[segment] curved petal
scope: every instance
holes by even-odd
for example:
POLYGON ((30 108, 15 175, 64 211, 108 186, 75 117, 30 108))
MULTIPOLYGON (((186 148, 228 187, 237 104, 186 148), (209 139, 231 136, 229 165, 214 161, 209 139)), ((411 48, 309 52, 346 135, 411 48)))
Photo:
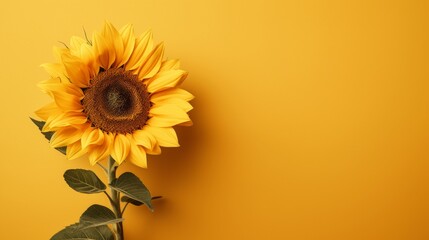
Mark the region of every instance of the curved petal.
POLYGON ((188 127, 193 125, 193 124, 192 120, 191 120, 178 124, 176 125, 178 126, 187 126, 188 127))
POLYGON ((53 53, 55 57, 58 61, 61 61, 62 57, 62 55, 66 54, 70 54, 70 50, 66 48, 62 48, 55 46, 53 48, 53 53))
POLYGON ((160 106, 153 106, 150 110, 149 115, 152 117, 146 123, 150 126, 157 127, 171 127, 173 126, 191 121, 187 113, 183 111, 180 107, 173 105, 162 105, 160 106))
POLYGON ((179 107, 186 112, 187 112, 193 109, 192 105, 187 102, 194 98, 194 96, 188 92, 182 89, 176 88, 171 88, 166 90, 158 92, 152 94, 150 98, 151 102, 155 105, 168 104, 175 105, 179 107))
POLYGON ((96 164, 97 162, 106 158, 110 155, 111 150, 114 136, 111 134, 103 132, 104 136, 104 142, 100 145, 92 145, 90 148, 89 155, 88 157, 92 165, 96 164))
POLYGON ((100 34, 98 33, 94 33, 93 38, 93 42, 95 57, 98 58, 98 62, 102 68, 107 69, 109 69, 111 66, 115 61, 115 53, 114 49, 110 46, 108 41, 100 34))
POLYGON ((65 73, 65 69, 63 64, 57 63, 45 63, 40 65, 51 77, 56 78, 58 78, 57 77, 61 79, 61 81, 68 81, 66 76, 65 73))
POLYGON ((161 149, 159 145, 160 144, 156 144, 152 149, 149 149, 145 148, 146 153, 149 154, 153 155, 157 155, 161 154, 161 149))
POLYGON ((193 109, 192 105, 189 102, 179 98, 168 98, 161 100, 157 99, 151 100, 152 104, 153 102, 155 106, 159 106, 163 104, 168 104, 175 105, 182 109, 183 111, 187 112, 193 109))
POLYGON ((55 131, 61 128, 72 125, 79 125, 83 124, 87 122, 87 118, 86 115, 80 112, 66 112, 58 115, 55 115, 51 116, 47 119, 42 131, 43 132, 55 131))
POLYGON ((55 103, 56 102, 52 102, 35 111, 35 114, 43 120, 46 121, 49 117, 53 115, 57 115, 61 114, 61 110, 59 109, 55 103))
POLYGON ((135 42, 136 44, 133 25, 129 24, 125 26, 120 30, 120 35, 121 35, 124 46, 123 54, 121 60, 118 64, 118 66, 121 66, 128 62, 134 50, 135 42))
POLYGON ((109 156, 112 148, 112 144, 114 136, 112 134, 104 133, 104 142, 102 145, 96 146, 95 145, 91 147, 91 151, 89 153, 89 159, 91 164, 93 165, 97 163, 97 162, 106 158, 109 156))
POLYGON ((103 131, 98 128, 88 127, 81 137, 81 140, 82 148, 86 148, 91 145, 100 145, 104 143, 104 135, 103 131))
POLYGON ((144 168, 147 168, 147 159, 146 152, 142 146, 135 144, 131 143, 131 146, 130 153, 127 159, 137 166, 144 168))
POLYGON ((42 91, 43 92, 47 94, 51 97, 53 98, 53 96, 50 90, 49 89, 50 84, 57 84, 61 83, 61 79, 58 77, 54 78, 53 78, 39 82, 37 85, 42 91))
POLYGON ((153 135, 148 132, 147 130, 148 126, 146 126, 142 128, 144 129, 134 131, 132 135, 133 137, 134 142, 138 145, 140 145, 148 149, 152 149, 157 142, 153 135))
POLYGON ((173 59, 169 60, 166 60, 162 62, 160 67, 159 72, 170 70, 176 70, 180 68, 180 61, 177 59, 173 59))
POLYGON ((122 38, 120 34, 117 30, 110 22, 106 21, 105 24, 104 28, 102 32, 110 47, 114 49, 115 53, 115 61, 113 65, 115 67, 119 66, 121 62, 124 51, 124 44, 122 38))
POLYGON ((153 41, 152 32, 148 30, 135 40, 135 46, 133 51, 128 61, 125 65, 125 69, 128 70, 134 70, 139 68, 144 62, 153 49, 153 41))
POLYGON ((112 152, 111 154, 112 156, 118 164, 120 164, 126 159, 129 154, 130 148, 130 144, 129 140, 125 135, 121 134, 116 134, 115 138, 114 139, 112 152))
POLYGON ((56 148, 66 146, 75 142, 79 140, 82 136, 83 132, 82 128, 78 127, 66 127, 58 130, 53 134, 50 140, 50 143, 52 147, 56 148))
POLYGON ((75 142, 67 146, 66 153, 67 158, 70 160, 72 160, 80 157, 87 153, 87 151, 86 150, 82 148, 80 140, 75 142))
POLYGON ((80 50, 81 54, 81 58, 83 62, 87 65, 90 77, 91 78, 92 78, 98 73, 99 69, 99 65, 94 53, 94 47, 88 44, 82 44, 80 50))
POLYGON ((65 93, 55 92, 53 94, 56 105, 62 110, 66 112, 70 111, 74 111, 79 112, 83 111, 83 107, 81 103, 81 98, 77 97, 77 96, 65 93))
POLYGON ((170 70, 168 71, 160 72, 147 81, 147 85, 148 91, 151 93, 164 90, 170 88, 175 87, 181 84, 186 77, 187 76, 187 72, 183 70, 170 70))
POLYGON ((83 107, 80 100, 84 97, 83 91, 77 86, 72 84, 54 83, 43 83, 39 84, 39 88, 40 87, 51 95, 54 99, 57 106, 63 111, 82 111, 83 107))
POLYGON ((170 127, 168 128, 153 127, 149 127, 147 130, 155 137, 159 145, 165 147, 179 147, 180 145, 179 146, 177 135, 174 129, 170 127))
POLYGON ((161 65, 163 55, 164 51, 164 45, 162 41, 161 43, 157 45, 147 57, 142 65, 138 67, 137 73, 138 71, 138 78, 142 80, 145 79, 150 78, 156 74, 158 72, 161 65))
POLYGON ((62 57, 62 61, 66 71, 67 75, 71 82, 81 88, 85 88, 89 86, 90 75, 89 72, 88 67, 81 60, 81 59, 70 54, 63 54, 62 57))
POLYGON ((70 40, 70 45, 69 49, 71 54, 77 57, 81 58, 81 53, 80 48, 81 50, 81 45, 86 44, 87 44, 87 41, 84 39, 80 37, 76 36, 72 36, 70 40))
POLYGON ((166 90, 157 92, 152 94, 150 98, 152 102, 161 102, 167 100, 171 98, 175 98, 180 99, 187 101, 194 99, 194 97, 192 94, 185 90, 178 88, 171 88, 166 90))
POLYGON ((73 84, 67 83, 62 83, 58 81, 56 80, 58 79, 52 79, 52 81, 44 81, 38 84, 39 87, 46 92, 59 94, 63 93, 76 96, 77 97, 81 99, 84 97, 83 91, 80 88, 73 84))

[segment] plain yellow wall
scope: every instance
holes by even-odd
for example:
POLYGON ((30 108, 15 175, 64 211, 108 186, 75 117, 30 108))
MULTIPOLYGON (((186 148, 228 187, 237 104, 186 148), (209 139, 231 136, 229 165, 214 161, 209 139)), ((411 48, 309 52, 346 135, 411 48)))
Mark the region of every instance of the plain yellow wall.
POLYGON ((152 28, 156 42, 165 41, 167 58, 181 58, 183 68, 191 72, 183 87, 196 95, 191 116, 195 123, 193 127, 177 129, 182 148, 163 149, 163 154, 149 158, 149 169, 143 170, 125 164, 120 171, 132 170, 141 177, 154 195, 162 195, 166 198, 154 202, 155 212, 151 213, 145 208, 129 207, 125 215, 126 240, 297 239, 351 239, 421 240, 429 238, 429 7, 428 1, 391 1, 371 0, 349 1, 275 1, 232 1, 228 0, 194 1, 153 0, 149 1, 22 1, 3 1, 0 10, 0 82, 1 140, 0 195, 0 239, 45 240, 67 225, 76 222, 83 211, 92 203, 108 204, 104 195, 82 195, 68 188, 62 177, 64 170, 72 168, 89 168, 101 174, 97 167, 91 167, 85 159, 68 161, 58 152, 52 149, 29 120, 33 111, 50 101, 35 85, 49 76, 38 65, 55 60, 50 49, 60 41, 67 42, 72 35, 82 36, 82 25, 89 34, 100 29, 106 19, 119 27, 133 22, 137 34, 152 28))

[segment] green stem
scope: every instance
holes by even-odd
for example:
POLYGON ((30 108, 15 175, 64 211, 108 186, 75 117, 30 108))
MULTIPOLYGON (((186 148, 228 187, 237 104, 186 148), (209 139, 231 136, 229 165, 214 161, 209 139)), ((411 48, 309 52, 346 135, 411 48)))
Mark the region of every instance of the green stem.
MULTIPOLYGON (((111 189, 111 204, 114 212, 117 218, 122 218, 121 206, 120 205, 119 192, 112 188, 111 189)), ((115 164, 115 160, 110 156, 109 155, 108 164, 108 169, 107 167, 108 173, 108 181, 110 185, 115 179, 116 181, 116 171, 117 167, 115 164)), ((116 240, 124 240, 123 230, 123 226, 122 222, 118 222, 120 223, 116 223, 116 240)))
POLYGON ((123 215, 125 211, 127 206, 128 206, 129 202, 127 202, 122 210, 121 214, 122 212, 122 216, 123 215))

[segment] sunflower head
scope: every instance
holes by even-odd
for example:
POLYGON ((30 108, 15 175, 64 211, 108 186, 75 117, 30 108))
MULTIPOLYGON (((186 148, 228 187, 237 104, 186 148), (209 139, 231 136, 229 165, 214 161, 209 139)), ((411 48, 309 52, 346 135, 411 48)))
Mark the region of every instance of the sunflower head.
POLYGON ((160 147, 179 147, 177 136, 173 127, 177 125, 191 125, 192 123, 187 113, 193 107, 188 103, 194 97, 188 92, 178 87, 185 79, 188 73, 180 68, 179 60, 163 60, 164 44, 154 45, 151 32, 147 31, 138 37, 135 36, 132 25, 126 25, 119 31, 107 21, 101 32, 93 34, 92 40, 72 36, 69 47, 63 48, 54 48, 54 52, 58 59, 57 63, 42 64, 43 68, 50 74, 51 78, 40 83, 39 87, 51 97, 53 101, 35 112, 42 120, 43 125, 42 132, 49 136, 52 147, 65 149, 67 158, 73 159, 86 155, 92 164, 111 156, 119 164, 127 160, 141 167, 147 167, 146 154, 160 154, 160 147))

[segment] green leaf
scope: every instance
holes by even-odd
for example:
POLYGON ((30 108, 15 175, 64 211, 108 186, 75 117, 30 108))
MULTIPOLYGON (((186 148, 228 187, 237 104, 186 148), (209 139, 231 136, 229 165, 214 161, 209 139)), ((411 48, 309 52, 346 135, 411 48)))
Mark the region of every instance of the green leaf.
MULTIPOLYGON (((54 132, 42 132, 43 127, 45 124, 45 122, 36 120, 30 117, 30 118, 35 125, 39 128, 40 132, 44 135, 46 139, 50 140, 54 132)), ((60 147, 55 149, 58 150, 58 151, 65 155, 66 153, 66 147, 60 147)))
POLYGON ((140 202, 145 204, 149 209, 153 211, 151 203, 151 196, 149 191, 136 175, 130 172, 125 172, 117 179, 113 181, 110 185, 112 188, 122 193, 128 197, 132 199, 140 202))
POLYGON ((50 140, 54 132, 42 132, 42 130, 46 122, 36 120, 32 118, 30 118, 34 124, 38 127, 41 132, 45 137, 46 139, 50 140))
POLYGON ((71 170, 67 170, 64 174, 64 178, 68 185, 73 189, 79 192, 89 194, 102 192, 106 189, 106 185, 99 179, 95 173, 89 170, 79 169, 69 169, 71 170))
POLYGON ((87 229, 78 229, 79 223, 75 224, 67 227, 54 235, 51 239, 52 240, 114 240, 115 238, 113 232, 105 225, 87 229))
POLYGON ((34 124, 38 127, 41 132, 42 130, 42 129, 45 124, 45 122, 36 120, 30 117, 30 118, 34 124))
MULTIPOLYGON (((122 202, 127 202, 133 204, 131 205, 140 206, 144 204, 144 203, 141 202, 130 198, 126 196, 122 196, 121 199, 122 202)), ((150 199, 153 200, 154 200, 162 198, 162 196, 155 196, 150 199)))
POLYGON ((66 153, 67 147, 57 147, 59 148, 54 148, 63 154, 66 155, 66 153))
POLYGON ((115 214, 108 208, 100 205, 95 204, 89 207, 82 215, 79 222, 67 227, 56 234, 50 240, 115 240, 113 233, 107 225, 112 224, 123 221, 123 219, 116 218, 115 214))
POLYGON ((122 203, 123 202, 131 203, 132 205, 139 206, 143 205, 144 203, 141 202, 133 199, 127 196, 122 196, 121 199, 122 203))
POLYGON ((79 225, 76 227, 79 229, 84 229, 96 227, 109 224, 116 223, 123 221, 123 219, 121 218, 116 218, 115 214, 108 208, 100 205, 95 204, 91 206, 82 214, 80 218, 79 225))

